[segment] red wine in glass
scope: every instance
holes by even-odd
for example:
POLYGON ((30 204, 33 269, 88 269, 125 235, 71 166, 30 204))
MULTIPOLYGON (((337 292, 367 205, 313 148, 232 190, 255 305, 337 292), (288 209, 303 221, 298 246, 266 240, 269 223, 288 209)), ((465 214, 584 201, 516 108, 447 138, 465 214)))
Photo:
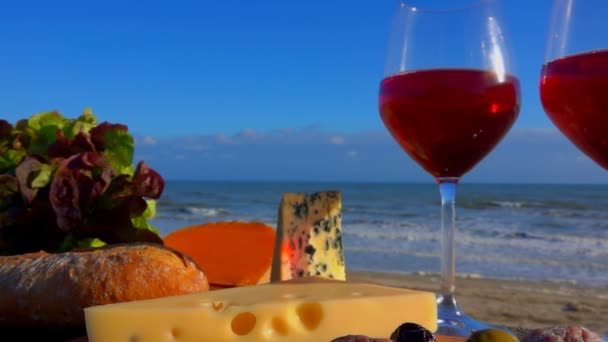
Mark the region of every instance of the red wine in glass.
POLYGON ((549 117, 562 133, 582 151, 598 164, 608 170, 608 50, 599 50, 572 55, 548 62, 543 66, 540 92, 542 104, 549 117))
POLYGON ((553 0, 546 49, 545 62, 541 69, 540 88, 540 97, 545 112, 559 130, 579 149, 603 168, 608 169, 608 75, 608 22, 605 18, 608 14, 608 7, 605 0, 553 0))
POLYGON ((379 101, 379 109, 383 122, 394 138, 409 155, 428 172, 437 178, 459 178, 471 169, 491 151, 510 129, 518 117, 519 109, 519 81, 514 77, 507 74, 503 80, 498 80, 495 73, 483 70, 457 69, 435 69, 409 72, 387 77, 381 83, 379 101))

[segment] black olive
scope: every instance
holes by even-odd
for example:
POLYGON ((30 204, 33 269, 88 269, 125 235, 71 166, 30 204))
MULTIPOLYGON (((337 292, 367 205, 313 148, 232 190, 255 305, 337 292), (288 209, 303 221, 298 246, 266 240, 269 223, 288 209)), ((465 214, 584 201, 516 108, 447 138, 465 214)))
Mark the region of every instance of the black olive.
POLYGON ((420 325, 415 323, 407 322, 402 324, 392 333, 390 337, 392 342, 435 342, 435 337, 431 332, 420 325))

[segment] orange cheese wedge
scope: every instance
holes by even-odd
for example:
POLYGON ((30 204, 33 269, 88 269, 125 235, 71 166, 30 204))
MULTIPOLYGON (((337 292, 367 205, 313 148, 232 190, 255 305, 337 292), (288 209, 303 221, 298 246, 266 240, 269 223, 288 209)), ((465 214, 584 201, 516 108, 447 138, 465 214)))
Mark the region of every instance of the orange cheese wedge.
POLYGON ((263 223, 255 222, 229 221, 231 222, 215 222, 186 227, 175 231, 163 238, 165 245, 184 253, 194 259, 205 273, 212 288, 253 285, 270 281, 269 280, 275 236, 275 229, 263 223))

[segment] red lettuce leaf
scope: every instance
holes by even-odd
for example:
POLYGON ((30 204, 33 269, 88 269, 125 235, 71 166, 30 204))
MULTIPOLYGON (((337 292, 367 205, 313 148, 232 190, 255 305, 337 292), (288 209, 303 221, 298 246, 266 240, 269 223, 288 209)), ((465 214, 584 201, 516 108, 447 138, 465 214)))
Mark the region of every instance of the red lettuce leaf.
POLYGON ((4 140, 8 140, 11 136, 13 130, 13 126, 7 121, 2 119, 0 119, 0 141, 4 140))
POLYGON ((50 187, 49 199, 52 207, 55 212, 57 225, 63 232, 70 232, 78 229, 86 224, 86 219, 93 208, 91 206, 98 200, 109 185, 111 180, 112 172, 104 158, 98 152, 87 152, 75 155, 60 162, 50 187))
POLYGON ((56 135, 56 139, 53 143, 49 145, 47 152, 49 158, 67 158, 75 154, 87 152, 93 152, 97 151, 89 135, 84 132, 80 132, 75 135, 73 139, 70 139, 66 137, 63 131, 57 129, 56 135))
POLYGON ((89 236, 95 236, 108 243, 122 243, 134 241, 139 241, 157 243, 162 244, 162 239, 155 233, 147 229, 141 229, 134 226, 131 219, 132 217, 141 215, 147 206, 145 200, 140 197, 134 196, 125 196, 123 197, 115 197, 112 201, 106 203, 112 203, 111 207, 101 208, 98 207, 94 215, 94 221, 90 221, 87 226, 81 228, 76 234, 85 233, 89 236))
POLYGON ((0 178, 0 254, 19 254, 43 250, 54 250, 57 244, 64 238, 54 222, 47 219, 54 216, 54 212, 46 198, 46 189, 41 189, 42 196, 37 196, 29 205, 24 201, 19 186, 17 178, 11 175, 3 174, 0 178))
POLYGON ((137 193, 139 196, 146 197, 154 199, 158 199, 161 195, 164 189, 165 184, 163 179, 157 172, 147 166, 146 162, 140 161, 137 166, 134 175, 133 183, 135 183, 138 189, 137 193))
POLYGON ((22 161, 16 168, 15 171, 16 177, 18 181, 20 191, 23 198, 28 204, 32 202, 38 193, 38 189, 30 186, 32 178, 35 174, 40 168, 40 165, 44 163, 39 156, 33 155, 27 155, 22 161))
POLYGON ((126 133, 128 132, 128 126, 121 124, 114 124, 107 122, 103 122, 92 128, 89 133, 91 137, 91 140, 95 146, 99 150, 105 150, 109 148, 113 143, 112 141, 106 138, 107 132, 120 131, 126 133))
POLYGON ((26 207, 22 201, 22 197, 19 191, 19 184, 17 178, 14 176, 6 174, 0 174, 0 229, 8 224, 7 220, 15 221, 13 217, 9 215, 4 215, 10 210, 19 208, 22 212, 26 207))

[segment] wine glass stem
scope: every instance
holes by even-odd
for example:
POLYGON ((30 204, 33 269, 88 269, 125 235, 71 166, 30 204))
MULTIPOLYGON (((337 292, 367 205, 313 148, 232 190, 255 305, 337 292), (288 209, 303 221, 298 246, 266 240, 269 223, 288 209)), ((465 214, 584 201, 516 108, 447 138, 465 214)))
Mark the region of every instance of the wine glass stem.
POLYGON ((455 200, 458 178, 444 178, 438 180, 441 197, 441 290, 440 288, 443 305, 455 305, 453 294, 455 289, 455 200))

